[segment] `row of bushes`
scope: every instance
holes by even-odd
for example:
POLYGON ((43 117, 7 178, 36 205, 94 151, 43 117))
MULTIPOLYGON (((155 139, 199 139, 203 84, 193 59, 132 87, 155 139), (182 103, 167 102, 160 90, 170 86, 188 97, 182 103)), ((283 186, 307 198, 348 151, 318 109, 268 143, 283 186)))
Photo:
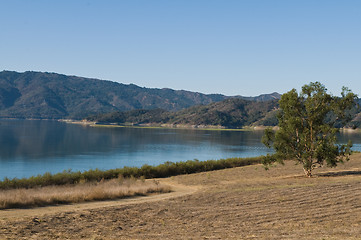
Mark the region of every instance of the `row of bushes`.
POLYGON ((73 172, 70 170, 55 174, 47 173, 27 178, 17 179, 19 178, 10 179, 6 178, 2 181, 0 181, 0 189, 30 188, 53 185, 58 185, 75 184, 84 182, 99 181, 103 179, 110 179, 117 178, 121 176, 125 178, 132 177, 157 178, 161 178, 184 174, 188 174, 209 171, 249 165, 254 164, 261 163, 263 157, 256 157, 252 158, 232 158, 216 160, 198 161, 200 160, 190 160, 183 162, 166 162, 157 166, 144 165, 140 168, 136 167, 127 167, 108 170, 100 170, 98 169, 81 172, 73 172))

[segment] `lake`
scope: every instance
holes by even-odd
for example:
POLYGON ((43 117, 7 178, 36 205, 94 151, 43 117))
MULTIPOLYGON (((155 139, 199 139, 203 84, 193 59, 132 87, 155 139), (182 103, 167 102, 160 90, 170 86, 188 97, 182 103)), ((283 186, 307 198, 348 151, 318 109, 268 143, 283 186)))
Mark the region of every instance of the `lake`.
MULTIPOLYGON (((233 157, 250 157, 264 155, 272 152, 261 144, 262 131, 219 131, 172 129, 130 128, 91 127, 55 121, 8 120, 0 120, 0 180, 5 177, 14 178, 27 177, 48 172, 55 173, 70 169, 74 171, 82 171, 97 168, 103 170, 128 166, 157 165, 169 161, 176 162, 196 159, 201 160, 217 159, 233 157)), ((361 134, 339 134, 340 142, 346 142, 350 138, 354 143, 354 149, 361 151, 361 134)))

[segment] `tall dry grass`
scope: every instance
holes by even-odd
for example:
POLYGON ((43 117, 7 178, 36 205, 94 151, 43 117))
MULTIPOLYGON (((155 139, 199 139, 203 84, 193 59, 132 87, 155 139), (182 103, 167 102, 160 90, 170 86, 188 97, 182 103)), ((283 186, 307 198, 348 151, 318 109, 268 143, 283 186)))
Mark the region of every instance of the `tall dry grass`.
POLYGON ((61 204, 76 203, 99 200, 106 200, 137 196, 147 195, 151 193, 161 193, 170 192, 170 187, 160 184, 155 180, 146 181, 143 179, 128 178, 130 179, 117 178, 119 179, 105 180, 107 181, 80 183, 75 185, 55 186, 50 186, 28 189, 21 188, 23 189, 0 190, 0 209, 44 206, 48 205, 61 204))

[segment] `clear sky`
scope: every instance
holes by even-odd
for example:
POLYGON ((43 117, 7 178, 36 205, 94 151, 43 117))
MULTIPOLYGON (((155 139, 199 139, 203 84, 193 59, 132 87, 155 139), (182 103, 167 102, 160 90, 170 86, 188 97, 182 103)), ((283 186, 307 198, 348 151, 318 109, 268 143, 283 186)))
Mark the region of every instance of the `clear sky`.
POLYGON ((221 93, 227 95, 237 95, 252 96, 276 91, 282 93, 294 88, 299 90, 302 85, 315 81, 320 81, 335 95, 339 94, 341 87, 346 86, 361 96, 361 1, 357 0, 169 0, 100 0, 96 1, 70 0, 51 1, 47 0, 0 0, 0 70, 26 71, 30 70, 51 72, 110 80, 128 84, 133 83, 142 87, 183 89, 205 93, 221 93))

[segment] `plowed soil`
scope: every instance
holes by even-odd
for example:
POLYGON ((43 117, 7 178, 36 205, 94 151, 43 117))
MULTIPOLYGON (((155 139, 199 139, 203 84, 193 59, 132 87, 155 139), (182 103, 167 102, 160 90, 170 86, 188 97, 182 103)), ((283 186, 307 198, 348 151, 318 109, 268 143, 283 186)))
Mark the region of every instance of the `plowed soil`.
POLYGON ((203 173, 178 176, 159 180, 173 187, 174 192, 170 193, 123 200, 48 207, 32 209, 23 209, 0 211, 0 239, 361 239, 361 154, 355 154, 350 161, 334 169, 322 168, 315 170, 312 178, 304 178, 301 166, 288 162, 283 166, 276 166, 267 171, 260 165, 250 166, 203 173))

